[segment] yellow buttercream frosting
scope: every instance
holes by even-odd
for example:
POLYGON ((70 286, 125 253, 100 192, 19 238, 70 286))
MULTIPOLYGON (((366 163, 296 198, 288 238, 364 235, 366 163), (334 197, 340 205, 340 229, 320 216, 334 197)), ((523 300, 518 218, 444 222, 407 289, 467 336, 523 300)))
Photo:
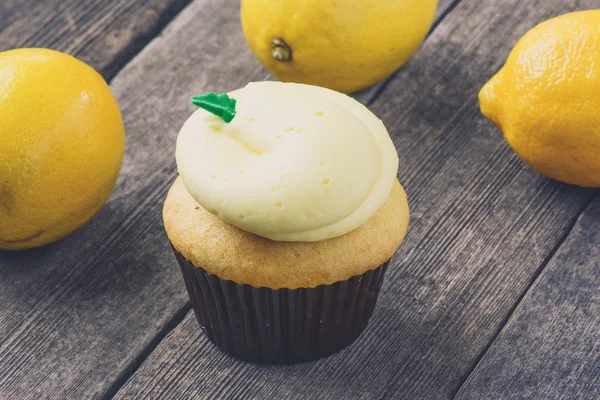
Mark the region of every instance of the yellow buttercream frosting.
POLYGON ((383 123, 363 105, 346 95, 319 87, 291 83, 259 82, 228 94, 237 101, 235 118, 229 123, 200 108, 186 122, 179 133, 176 156, 179 173, 189 193, 205 209, 240 229, 277 241, 320 241, 345 234, 367 222, 388 199, 397 174, 398 160, 395 148, 383 123))

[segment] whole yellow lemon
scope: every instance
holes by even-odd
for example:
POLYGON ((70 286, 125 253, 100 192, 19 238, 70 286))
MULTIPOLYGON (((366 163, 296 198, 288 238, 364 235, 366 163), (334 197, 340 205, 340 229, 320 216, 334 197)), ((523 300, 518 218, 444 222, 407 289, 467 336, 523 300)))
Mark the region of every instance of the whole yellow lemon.
POLYGON ((35 247, 60 239, 84 224, 102 207, 114 187, 123 157, 125 142, 124 127, 118 105, 105 81, 94 69, 69 55, 46 49, 18 49, 0 53, 0 249, 17 250, 35 247))
POLYGON ((424 39, 432 24, 438 0, 302 0, 241 0, 241 20, 246 39, 253 53, 269 72, 281 81, 311 84, 349 93, 365 88, 389 76, 412 56, 424 39))
POLYGON ((562 182, 589 187, 600 187, 600 9, 567 14, 544 22, 530 31, 520 40, 512 51, 504 67, 484 86, 479 95, 482 113, 497 124, 502 131, 508 143, 521 159, 537 172, 562 182))

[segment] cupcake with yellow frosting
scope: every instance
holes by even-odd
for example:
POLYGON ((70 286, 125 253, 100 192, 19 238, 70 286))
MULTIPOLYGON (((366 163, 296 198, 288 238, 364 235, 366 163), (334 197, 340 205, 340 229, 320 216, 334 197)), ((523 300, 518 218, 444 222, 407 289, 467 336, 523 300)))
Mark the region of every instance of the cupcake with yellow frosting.
POLYGON ((185 123, 178 135, 176 157, 179 176, 169 191, 163 211, 165 227, 183 274, 196 316, 207 337, 230 355, 249 361, 287 363, 316 359, 338 351, 355 340, 366 327, 374 308, 388 262, 404 238, 410 220, 406 194, 397 179, 398 155, 383 123, 364 106, 346 95, 319 87, 289 83, 261 82, 248 85, 227 95, 208 94, 192 98, 200 108, 185 123))

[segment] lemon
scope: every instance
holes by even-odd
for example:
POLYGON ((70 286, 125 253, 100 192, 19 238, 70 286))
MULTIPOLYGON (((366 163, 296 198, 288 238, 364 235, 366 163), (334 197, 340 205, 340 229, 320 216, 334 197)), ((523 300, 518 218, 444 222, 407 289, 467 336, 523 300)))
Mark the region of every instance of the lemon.
POLYGON ((89 220, 103 205, 114 187, 123 157, 125 141, 124 127, 118 105, 108 86, 101 76, 89 66, 66 54, 46 49, 18 49, 0 53, 0 249, 17 250, 35 247, 54 241, 67 235, 89 220))
POLYGON ((482 113, 500 127, 508 143, 521 159, 537 172, 562 182, 589 187, 600 187, 600 9, 567 14, 540 24, 526 34, 513 49, 504 67, 484 86, 479 95, 482 113))
POLYGON ((438 0, 277 0, 241 0, 241 20, 246 39, 251 50, 268 71, 281 81, 302 83, 321 86, 347 93, 365 88, 389 76, 412 56, 424 39, 432 24, 438 0))

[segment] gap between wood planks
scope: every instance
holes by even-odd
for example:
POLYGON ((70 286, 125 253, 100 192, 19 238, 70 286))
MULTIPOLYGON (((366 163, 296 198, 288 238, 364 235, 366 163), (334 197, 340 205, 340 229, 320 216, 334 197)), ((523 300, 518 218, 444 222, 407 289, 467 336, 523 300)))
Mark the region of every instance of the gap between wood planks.
POLYGON ((110 2, 48 0, 46 3, 35 0, 21 0, 3 5, 0 1, 0 51, 26 47, 34 47, 49 48, 70 54, 94 67, 108 82, 171 22, 193 0, 117 0, 110 2))
POLYGON ((107 82, 110 82, 117 74, 123 68, 134 58, 153 40, 158 36, 159 36, 166 26, 178 16, 193 0, 179 0, 161 14, 154 28, 148 34, 135 39, 134 41, 121 52, 116 54, 112 63, 107 66, 103 74, 107 82))
POLYGON ((112 399, 129 378, 137 371, 139 367, 144 361, 154 350, 170 332, 182 323, 186 316, 191 310, 191 302, 187 301, 184 305, 161 329, 158 333, 142 350, 123 370, 121 374, 115 379, 101 398, 104 399, 112 399))
POLYGON ((556 254, 571 233, 584 212, 590 207, 595 200, 600 198, 600 192, 596 191, 590 198, 580 209, 569 225, 568 229, 563 234, 535 272, 526 289, 521 294, 516 302, 515 302, 491 339, 474 361, 474 363, 453 393, 451 393, 451 398, 455 399, 467 380, 474 372, 490 348, 504 329, 506 325, 513 316, 516 310, 523 300, 540 277, 542 273, 556 254))

